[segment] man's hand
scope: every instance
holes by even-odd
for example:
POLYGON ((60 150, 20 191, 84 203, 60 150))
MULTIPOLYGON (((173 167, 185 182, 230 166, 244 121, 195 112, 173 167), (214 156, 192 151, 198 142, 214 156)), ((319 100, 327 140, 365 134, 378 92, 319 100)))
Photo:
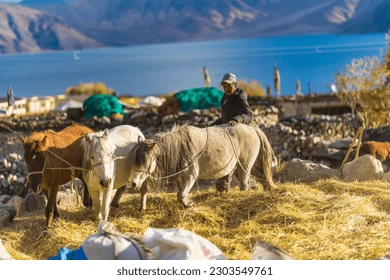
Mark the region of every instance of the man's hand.
POLYGON ((238 124, 238 122, 234 120, 232 120, 228 122, 228 125, 233 126, 234 126, 238 124))

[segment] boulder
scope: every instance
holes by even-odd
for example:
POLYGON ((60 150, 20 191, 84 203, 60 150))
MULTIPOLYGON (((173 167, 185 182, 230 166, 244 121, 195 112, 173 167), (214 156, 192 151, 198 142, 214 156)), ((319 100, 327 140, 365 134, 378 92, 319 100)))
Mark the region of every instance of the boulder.
POLYGON ((382 163, 371 155, 364 155, 357 158, 352 161, 345 164, 342 171, 342 178, 348 181, 358 181, 377 180, 383 178, 383 170, 382 163))
POLYGON ((14 196, 8 201, 6 205, 11 207, 15 209, 17 213, 15 214, 19 217, 23 215, 23 214, 26 210, 25 202, 23 198, 16 196, 14 196))
POLYGON ((8 226, 9 222, 10 215, 8 211, 6 210, 4 210, 0 209, 0 228, 4 228, 8 226))
POLYGON ((340 178, 340 173, 337 169, 332 169, 322 164, 312 162, 308 160, 302 160, 298 158, 295 158, 290 161, 286 163, 282 169, 275 175, 275 179, 282 181, 280 182, 311 183, 317 181, 321 179, 336 178, 340 178))
POLYGON ((26 211, 32 212, 34 211, 41 210, 45 209, 47 201, 46 197, 42 195, 32 194, 34 193, 29 193, 26 197, 25 199, 26 211))

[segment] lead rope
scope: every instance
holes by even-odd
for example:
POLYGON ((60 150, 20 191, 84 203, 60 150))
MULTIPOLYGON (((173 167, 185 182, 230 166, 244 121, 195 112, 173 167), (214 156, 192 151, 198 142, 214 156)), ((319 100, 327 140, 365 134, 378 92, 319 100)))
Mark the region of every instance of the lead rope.
POLYGON ((233 151, 238 163, 239 163, 239 165, 244 172, 251 177, 252 177, 260 181, 262 181, 265 179, 261 179, 247 172, 242 165, 236 152, 235 147, 231 138, 229 131, 228 132, 227 128, 223 128, 228 136, 229 139, 233 149, 233 151))

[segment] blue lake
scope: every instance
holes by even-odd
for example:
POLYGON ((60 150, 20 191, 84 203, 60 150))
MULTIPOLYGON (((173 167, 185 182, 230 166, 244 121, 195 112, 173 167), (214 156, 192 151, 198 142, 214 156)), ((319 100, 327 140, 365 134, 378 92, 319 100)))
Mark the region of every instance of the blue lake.
POLYGON ((7 86, 11 85, 16 96, 24 97, 62 94, 69 87, 82 82, 102 82, 122 94, 130 94, 141 96, 162 94, 180 90, 203 86, 203 65, 208 68, 212 86, 217 86, 224 73, 231 72, 236 74, 237 78, 249 81, 256 80, 264 86, 273 85, 273 66, 276 65, 280 71, 282 95, 294 94, 296 79, 300 79, 302 92, 307 94, 309 82, 313 92, 328 92, 336 74, 355 58, 374 55, 381 56, 386 47, 385 34, 369 34, 367 35, 323 35, 271 37, 252 39, 182 43, 162 44, 88 50, 32 54, 0 55, 0 96, 6 96, 7 86))

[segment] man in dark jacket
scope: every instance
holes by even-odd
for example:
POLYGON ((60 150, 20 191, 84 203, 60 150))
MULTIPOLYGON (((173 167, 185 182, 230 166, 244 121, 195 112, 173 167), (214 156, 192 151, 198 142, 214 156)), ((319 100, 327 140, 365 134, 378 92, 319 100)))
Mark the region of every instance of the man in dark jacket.
MULTIPOLYGON (((253 113, 249 106, 247 99, 247 95, 244 90, 237 87, 237 83, 236 76, 231 73, 226 73, 222 79, 221 84, 225 93, 221 101, 222 115, 221 117, 211 124, 212 125, 228 124, 229 125, 234 126, 239 123, 250 124, 253 118, 253 113)), ((233 171, 232 173, 219 179, 216 184, 217 190, 221 192, 223 191, 227 191, 230 186, 233 174, 233 171)))
POLYGON ((222 79, 221 84, 225 93, 221 101, 222 116, 210 125, 228 124, 233 126, 239 123, 249 124, 252 122, 253 114, 248 104, 247 99, 247 95, 244 90, 237 87, 237 83, 235 74, 230 73, 226 73, 222 79))

